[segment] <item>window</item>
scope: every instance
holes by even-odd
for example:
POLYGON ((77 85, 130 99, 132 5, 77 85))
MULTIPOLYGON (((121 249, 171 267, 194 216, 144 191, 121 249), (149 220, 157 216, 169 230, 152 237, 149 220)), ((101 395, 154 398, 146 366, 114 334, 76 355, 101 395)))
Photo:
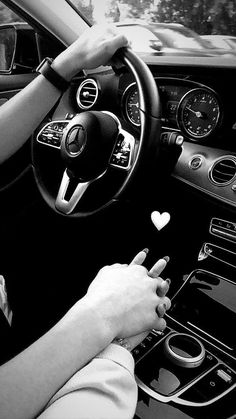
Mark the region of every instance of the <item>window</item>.
POLYGON ((39 63, 39 59, 36 38, 36 33, 32 27, 1 2, 0 3, 0 71, 14 73, 24 73, 31 72, 36 68, 39 63))
POLYGON ((3 24, 15 22, 21 22, 24 21, 6 6, 0 2, 0 25, 3 24))

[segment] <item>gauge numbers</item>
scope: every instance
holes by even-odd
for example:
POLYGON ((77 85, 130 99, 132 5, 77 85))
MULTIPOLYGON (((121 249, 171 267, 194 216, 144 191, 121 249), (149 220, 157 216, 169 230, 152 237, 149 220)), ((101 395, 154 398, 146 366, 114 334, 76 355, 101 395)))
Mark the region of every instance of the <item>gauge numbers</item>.
POLYGON ((211 135, 218 125, 220 117, 220 107, 218 99, 216 95, 212 90, 204 88, 197 88, 192 90, 185 94, 179 104, 178 111, 178 122, 180 129, 186 133, 190 137, 197 140, 202 139, 211 135))
POLYGON ((123 97, 124 111, 125 116, 132 124, 136 126, 140 126, 141 124, 139 106, 139 97, 136 83, 132 83, 132 84, 128 86, 124 93, 123 97))

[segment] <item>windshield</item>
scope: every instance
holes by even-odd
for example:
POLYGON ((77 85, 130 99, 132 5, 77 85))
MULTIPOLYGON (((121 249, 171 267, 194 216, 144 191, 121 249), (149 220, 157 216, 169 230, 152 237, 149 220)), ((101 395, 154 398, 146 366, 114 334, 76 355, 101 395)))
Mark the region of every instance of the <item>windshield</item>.
POLYGON ((236 15, 236 0, 125 0, 69 0, 86 18, 92 24, 104 22, 113 23, 120 27, 130 40, 133 49, 137 52, 150 52, 154 53, 161 52, 170 53, 174 50, 196 50, 196 54, 205 54, 212 55, 226 52, 236 56, 236 27, 235 23, 236 15))

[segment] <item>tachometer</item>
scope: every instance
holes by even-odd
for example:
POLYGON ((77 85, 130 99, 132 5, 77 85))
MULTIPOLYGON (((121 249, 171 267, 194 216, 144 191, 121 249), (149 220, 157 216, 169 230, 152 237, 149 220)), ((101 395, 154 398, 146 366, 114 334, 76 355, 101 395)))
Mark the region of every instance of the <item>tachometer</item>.
POLYGON ((128 86, 124 93, 123 98, 123 104, 125 117, 133 124, 136 126, 140 126, 141 124, 140 120, 139 101, 139 97, 137 88, 136 83, 132 83, 132 84, 128 86))
POLYGON ((204 88, 197 88, 191 90, 183 96, 179 104, 178 109, 177 117, 179 128, 187 134, 190 138, 197 140, 203 139, 207 137, 213 133, 217 127, 219 123, 220 117, 220 106, 219 101, 216 95, 212 90, 204 88))

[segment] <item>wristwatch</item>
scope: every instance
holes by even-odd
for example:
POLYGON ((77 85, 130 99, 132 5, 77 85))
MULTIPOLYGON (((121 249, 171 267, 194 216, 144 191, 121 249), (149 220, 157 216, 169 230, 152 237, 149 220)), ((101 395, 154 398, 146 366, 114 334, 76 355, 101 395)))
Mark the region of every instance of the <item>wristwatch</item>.
POLYGON ((36 71, 40 73, 53 85, 59 90, 63 92, 66 91, 70 84, 70 82, 69 82, 63 78, 60 74, 55 71, 51 66, 53 59, 51 58, 46 57, 39 65, 36 69, 36 71))

